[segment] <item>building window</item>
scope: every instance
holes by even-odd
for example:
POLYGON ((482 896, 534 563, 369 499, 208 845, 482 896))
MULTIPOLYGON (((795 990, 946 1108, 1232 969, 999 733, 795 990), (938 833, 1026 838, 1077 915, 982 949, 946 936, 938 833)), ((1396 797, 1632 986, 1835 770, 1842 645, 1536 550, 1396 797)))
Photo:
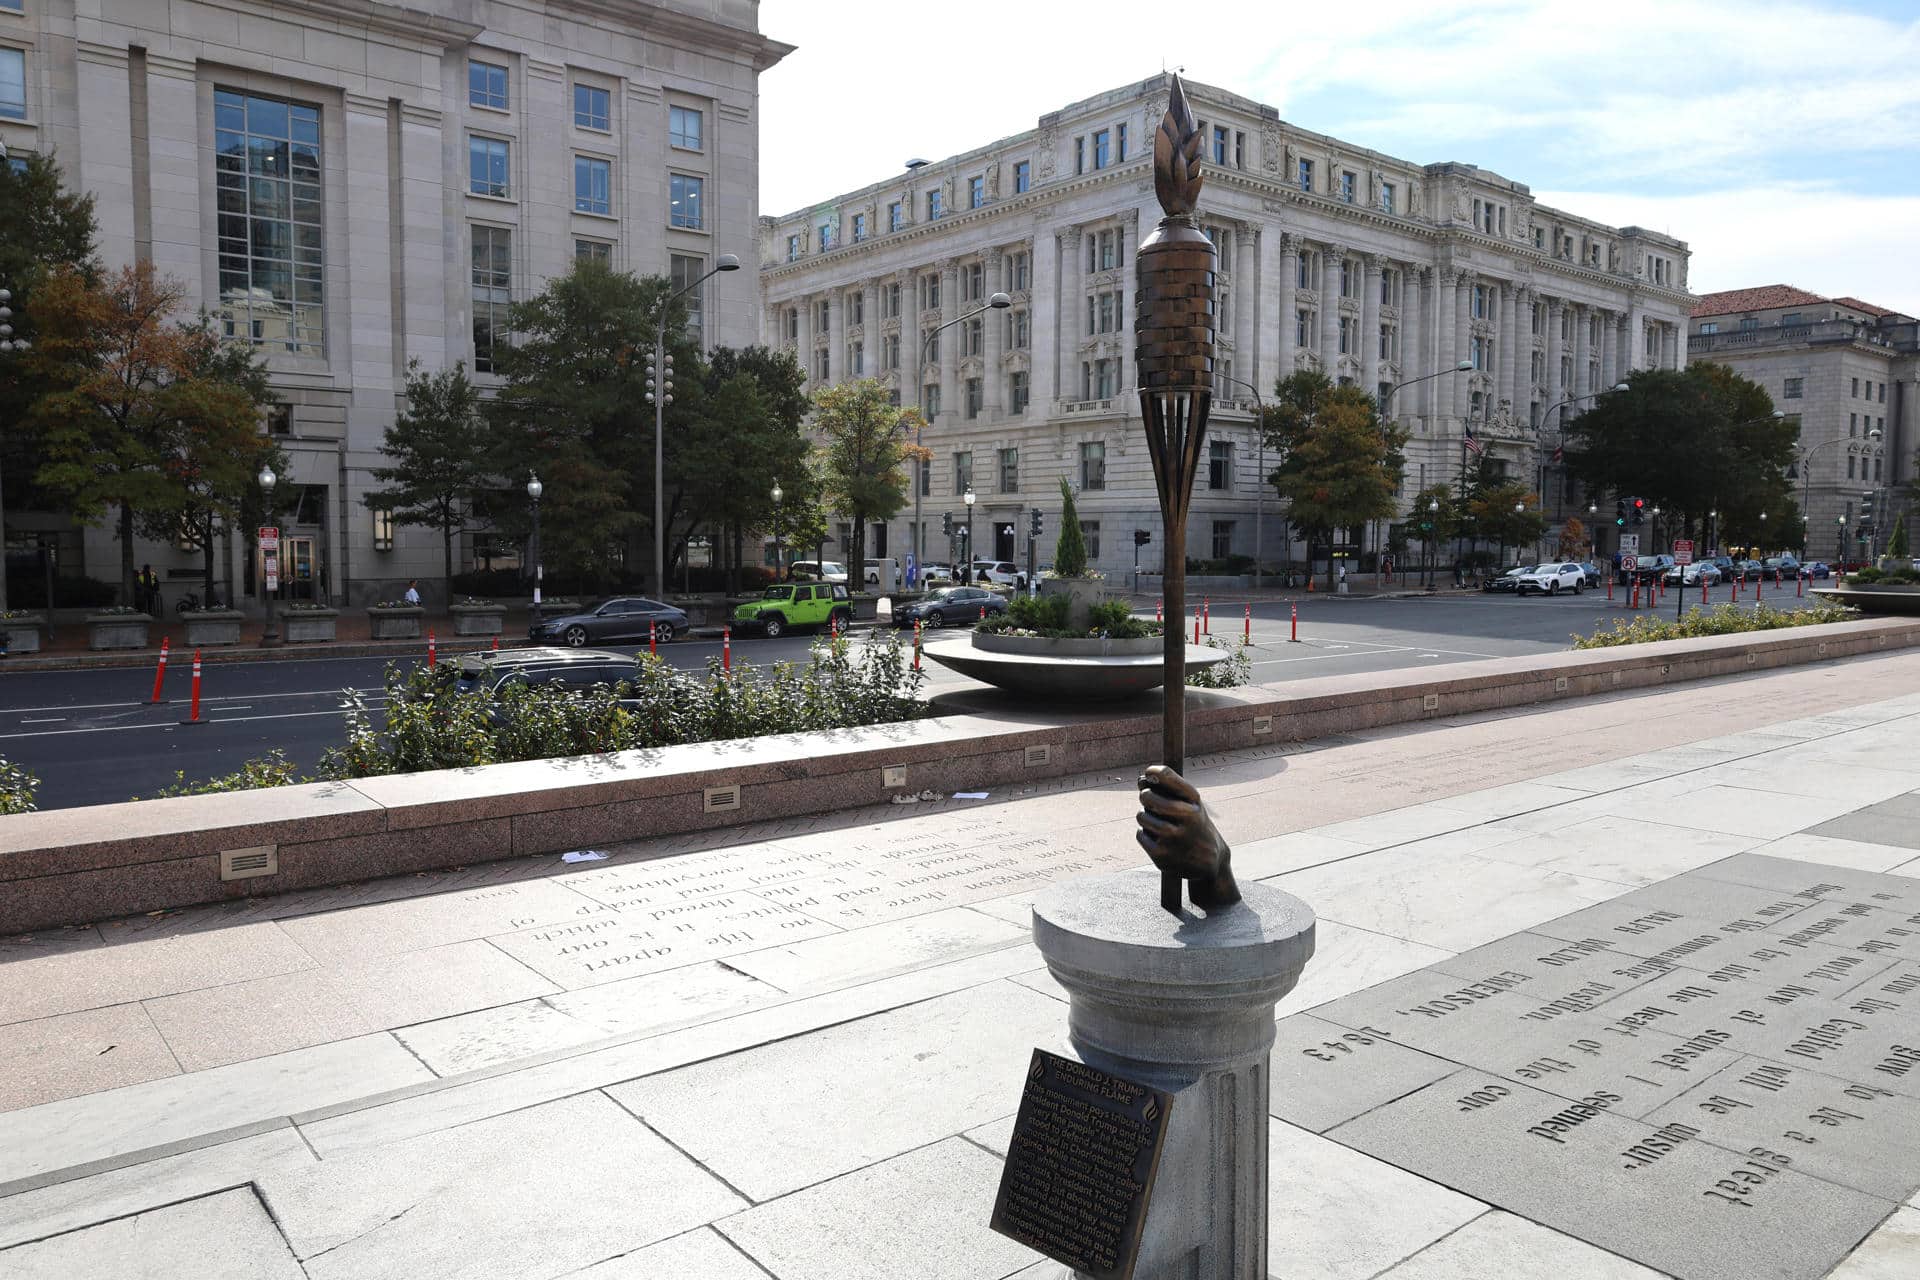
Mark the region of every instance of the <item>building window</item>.
POLYGON ((799 311, 797 307, 788 307, 785 312, 785 322, 786 340, 790 343, 797 343, 799 331, 799 311))
POLYGON ((856 244, 867 239, 868 231, 868 216, 864 213, 855 213, 852 219, 852 239, 856 244))
POLYGON ((931 463, 927 461, 919 461, 917 465, 919 492, 922 497, 931 496, 931 463))
POLYGON ((938 416, 942 410, 940 388, 938 383, 923 385, 921 401, 923 416, 930 420, 938 416))
POLYGON ((471 268, 474 365, 476 372, 495 372, 497 355, 505 348, 508 336, 508 313, 511 301, 511 233, 508 229, 477 225, 472 227, 472 264, 471 268))
POLYGON ((962 496, 972 488, 972 455, 970 451, 958 452, 953 455, 955 481, 954 496, 962 496))
POLYGON ((831 298, 821 298, 817 305, 817 332, 820 336, 824 336, 829 332, 831 325, 831 298))
POLYGON ((943 192, 937 188, 927 193, 928 220, 936 220, 942 216, 944 209, 943 192))
POLYGON ((1697 331, 1699 335, 1706 336, 1717 334, 1719 325, 1715 322, 1704 322, 1699 327, 1697 331))
POLYGON ((1213 142, 1212 149, 1212 157, 1215 164, 1223 167, 1227 165, 1230 141, 1230 130, 1223 126, 1215 126, 1212 131, 1213 142))
POLYGON ((1759 320, 1755 317, 1742 317, 1738 323, 1738 328, 1741 332, 1756 330, 1759 326, 1759 320))
POLYGON ((830 353, 825 347, 816 351, 814 360, 815 368, 814 379, 819 382, 827 382, 830 377, 830 353))
POLYGON ((469 136, 469 190, 472 194, 495 197, 509 196, 509 169, 510 145, 507 141, 477 136, 469 136))
POLYGON ((1014 370, 1009 375, 1009 395, 1010 411, 1014 414, 1024 414, 1029 403, 1029 373, 1024 370, 1014 370))
POLYGON ((1382 360, 1392 359, 1392 327, 1384 324, 1379 327, 1378 342, 1378 357, 1382 360))
POLYGON ((1340 196, 1343 202, 1350 204, 1356 203, 1356 190, 1357 182, 1356 175, 1350 171, 1342 171, 1340 178, 1340 196))
MULTIPOLYGON (((25 51, 17 48, 0 48, 0 118, 25 119, 27 112, 27 104, 25 78, 25 51)), ((0 7, 5 7, 4 0, 0 0, 0 7)))
POLYGON ((1382 183, 1381 188, 1380 207, 1383 212, 1391 215, 1396 213, 1396 195, 1394 183, 1382 183))
POLYGON ((883 372, 891 372, 899 369, 900 359, 900 338, 898 334, 887 334, 882 339, 882 348, 881 355, 883 372))
POLYGON ((1488 296, 1489 292, 1487 286, 1481 285, 1473 285, 1471 298, 1472 318, 1485 320, 1489 318, 1488 309, 1489 305, 1488 296))
POLYGON ((820 224, 819 228, 818 245, 821 252, 830 250, 833 246, 833 224, 829 222, 820 224))
POLYGON ((901 313, 901 304, 902 292, 900 283, 896 281, 890 283, 881 293, 883 318, 898 318, 901 313))
POLYGON ((941 282, 938 273, 928 273, 919 277, 920 287, 920 302, 922 310, 937 310, 941 305, 941 282))
POLYGON ((1030 288, 1030 256, 1024 252, 1009 254, 1006 263, 1006 282, 1009 292, 1024 292, 1030 288))
POLYGON ((703 151, 703 113, 697 109, 675 106, 669 109, 669 135, 671 147, 695 151, 703 151))
POLYGON ((1475 370, 1484 370, 1491 364, 1490 355, 1490 342, 1485 338, 1479 335, 1474 335, 1470 342, 1470 358, 1472 366, 1475 370))
POLYGON ((574 119, 576 126, 599 131, 608 131, 610 127, 610 95, 606 89, 576 83, 573 90, 574 104, 574 119))
POLYGON ((1882 457, 1877 455, 1873 458, 1873 477, 1874 481, 1879 482, 1882 478, 1882 457))
POLYGON ((1534 384, 1539 384, 1543 382, 1545 373, 1544 354, 1538 351, 1533 351, 1530 356, 1530 381, 1534 384))
POLYGON ((1884 403, 1886 398, 1886 384, 1884 381, 1879 384, 1877 399, 1879 403, 1884 403))
POLYGON ((888 206, 889 231, 899 231, 903 225, 903 210, 901 202, 891 202, 888 206))
POLYGON ((509 107, 507 67, 471 59, 468 66, 469 78, 469 101, 471 105, 505 111, 509 107))
POLYGON ((1097 562, 1100 556, 1100 521, 1079 521, 1088 559, 1092 562, 1097 562))
POLYGON ((574 159, 574 207, 577 212, 605 215, 610 214, 611 166, 609 161, 577 155, 574 159))
POLYGON ((1313 161, 1308 159, 1302 159, 1298 161, 1297 180, 1299 189, 1309 193, 1313 191, 1314 167, 1313 161))
POLYGON ((1105 490, 1105 446, 1103 441, 1082 442, 1079 447, 1080 489, 1087 491, 1105 490))
POLYGON ((1351 317, 1343 316, 1339 318, 1338 343, 1338 349, 1341 354, 1354 354, 1354 344, 1352 340, 1352 334, 1356 321, 1351 317))
POLYGON ((1212 521, 1211 551, 1213 560, 1226 560, 1233 554, 1232 550, 1235 522, 1230 520, 1222 521, 1212 521))
POLYGON ((970 319, 961 330, 962 340, 962 356, 977 357, 984 353, 984 318, 976 316, 970 319))
POLYGON ((981 300, 984 290, 984 264, 977 262, 966 265, 961 271, 960 276, 962 291, 962 302, 976 302, 981 300))
POLYGON ((1352 262, 1343 258, 1340 264, 1340 278, 1339 293, 1342 298, 1349 298, 1354 296, 1352 262))
POLYGON ((1296 317, 1296 346, 1303 349, 1309 347, 1311 331, 1311 312, 1307 310, 1300 310, 1296 317))
POLYGON ((608 242, 586 239, 575 239, 575 260, 590 260, 610 265, 612 245, 608 242))
POLYGON ((1783 398, 1793 399, 1802 398, 1804 379, 1800 377, 1790 377, 1784 379, 1783 392, 1783 398))
POLYGON ((1850 394, 1851 398, 1859 398, 1860 390, 1860 380, 1857 376, 1851 379, 1851 389, 1850 394))
POLYGON ((1116 162, 1124 162, 1127 157, 1127 126, 1124 122, 1116 127, 1116 141, 1117 147, 1116 162))
POLYGON ((1233 481, 1232 476, 1234 447, 1231 441, 1216 440, 1209 443, 1208 489, 1225 490, 1231 489, 1233 481))
POLYGON ((686 289, 682 297, 686 310, 686 322, 683 332, 687 339, 698 349, 704 349, 704 305, 703 290, 691 287, 706 273, 706 261, 703 257, 673 253, 670 257, 670 279, 675 290, 686 289))
POLYGON ((394 522, 392 509, 376 508, 371 511, 373 530, 373 549, 377 551, 392 551, 394 543, 394 522))
POLYGON ((1848 479, 1852 480, 1856 478, 1856 458, 1850 455, 1848 458, 1848 479))
POLYGON ((1018 448, 1001 448, 998 454, 999 470, 998 483, 999 493, 1017 493, 1019 489, 1018 466, 1018 448))
POLYGON ((857 379, 865 377, 864 364, 864 344, 860 341, 854 341, 849 345, 848 360, 848 371, 850 376, 857 379))
POLYGON ((1849 413, 1849 438, 1857 437, 1858 429, 1858 413, 1849 413))
POLYGON ((976 175, 968 180, 968 197, 970 209, 979 209, 985 205, 985 190, 984 177, 976 175))
POLYGON ((1031 189, 1031 163, 1024 160, 1015 163, 1013 167, 1013 185, 1015 194, 1026 193, 1031 189))
POLYGON ((670 176, 670 225, 677 228, 701 229, 703 225, 703 178, 675 173, 670 176))
POLYGON ((1112 163, 1111 138, 1111 130, 1097 130, 1092 136, 1093 150, 1093 169, 1098 170, 1103 169, 1112 163))
POLYGON ((278 345, 283 351, 320 356, 324 349, 323 310, 322 190, 319 107, 218 89, 214 93, 219 283, 224 335, 278 345))
POLYGON ((794 234, 788 236, 787 247, 787 258, 789 262, 797 261, 801 254, 801 236, 794 234))
POLYGON ((1009 349, 1017 350, 1029 349, 1031 345, 1031 313, 1023 309, 1009 313, 1008 322, 1010 329, 1009 349))
POLYGON ((864 292, 856 290, 848 294, 848 323, 853 326, 861 326, 865 324, 864 305, 864 292))
POLYGON ((1074 166, 1075 175, 1079 175, 1085 173, 1085 136, 1075 137, 1074 144, 1075 153, 1074 166))
POLYGON ((1781 318, 1779 323, 1783 326, 1797 326, 1803 323, 1803 313, 1786 313, 1781 318))

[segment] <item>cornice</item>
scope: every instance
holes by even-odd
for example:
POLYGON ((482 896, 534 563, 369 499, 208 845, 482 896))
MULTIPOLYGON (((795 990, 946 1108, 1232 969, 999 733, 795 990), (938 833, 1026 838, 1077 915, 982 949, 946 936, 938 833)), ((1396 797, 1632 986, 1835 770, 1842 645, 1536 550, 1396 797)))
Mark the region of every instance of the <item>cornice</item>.
POLYGON ((645 40, 680 45, 697 52, 708 52, 717 47, 732 50, 746 56, 756 71, 765 71, 794 51, 796 47, 741 28, 709 20, 642 0, 545 0, 548 11, 577 15, 591 20, 593 24, 623 31, 645 40))

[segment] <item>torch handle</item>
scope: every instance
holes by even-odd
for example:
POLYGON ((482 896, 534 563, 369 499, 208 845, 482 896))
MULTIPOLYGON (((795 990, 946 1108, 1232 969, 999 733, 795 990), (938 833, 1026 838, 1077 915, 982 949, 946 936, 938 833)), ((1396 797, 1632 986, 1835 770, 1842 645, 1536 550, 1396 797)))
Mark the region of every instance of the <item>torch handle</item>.
POLYGON ((1182 879, 1177 873, 1163 872, 1161 878, 1161 906, 1167 911, 1176 915, 1181 915, 1183 911, 1183 892, 1182 879))

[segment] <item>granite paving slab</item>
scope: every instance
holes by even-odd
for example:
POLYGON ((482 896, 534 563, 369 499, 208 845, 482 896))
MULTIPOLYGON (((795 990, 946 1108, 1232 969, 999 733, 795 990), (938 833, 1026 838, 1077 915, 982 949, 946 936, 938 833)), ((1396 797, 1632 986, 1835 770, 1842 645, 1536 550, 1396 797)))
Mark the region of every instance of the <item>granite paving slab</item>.
POLYGON ((0 973, 0 1025, 91 1008, 124 1003, 315 967, 313 958, 273 923, 240 926, 222 931, 143 940, 13 960, 0 973))
POLYGON ((728 958, 729 967, 787 993, 805 993, 875 978, 1026 942, 1030 932, 1027 928, 964 908, 932 912, 855 931, 802 941, 728 958))
POLYGON ((711 1227, 703 1227, 592 1265, 572 1275, 568 1280, 768 1280, 768 1273, 726 1238, 711 1227))
POLYGON ((251 1189, 237 1189, 162 1207, 0 1251, 0 1275, 9 1280, 160 1280, 164 1277, 192 1277, 196 1280, 306 1280, 306 1276, 251 1189))
POLYGON ((267 1177, 259 1189, 311 1280, 439 1280, 560 1275, 627 1254, 731 1213, 745 1204, 734 1192, 661 1139, 605 1095, 596 1091, 324 1162, 307 1170, 267 1177))
POLYGON ((129 1004, 65 1014, 7 1026, 0 1033, 0 1112, 173 1075, 182 1068, 140 1004, 129 1004))
POLYGON ((679 1146, 758 1202, 887 1158, 1004 1114, 1036 1045, 1057 1052, 1066 1036, 1060 1003, 1011 982, 997 982, 612 1088, 608 1092, 679 1146), (820 1117, 845 1107, 849 1088, 859 1091, 858 1124, 822 1124, 820 1117))
POLYGON ((988 1229, 982 1206, 992 1207, 1002 1162, 961 1138, 952 1136, 722 1219, 715 1227, 781 1280, 996 1280, 1034 1263, 1036 1253, 988 1229))
POLYGON ((1920 1259, 1920 1212, 1910 1208, 1900 1208, 1872 1233, 1841 1265, 1829 1274, 1826 1280, 1910 1280, 1916 1269, 1916 1259, 1920 1259))
POLYGON ((317 960, 344 963, 465 941, 574 919, 594 908, 594 902, 569 888, 563 879, 521 881, 461 892, 383 902, 348 911, 335 911, 283 921, 277 926, 317 960))
POLYGON ((1568 1280, 1660 1280, 1660 1273, 1509 1213, 1495 1211, 1486 1214, 1381 1274, 1380 1280, 1500 1280, 1510 1277, 1564 1277, 1568 1280))

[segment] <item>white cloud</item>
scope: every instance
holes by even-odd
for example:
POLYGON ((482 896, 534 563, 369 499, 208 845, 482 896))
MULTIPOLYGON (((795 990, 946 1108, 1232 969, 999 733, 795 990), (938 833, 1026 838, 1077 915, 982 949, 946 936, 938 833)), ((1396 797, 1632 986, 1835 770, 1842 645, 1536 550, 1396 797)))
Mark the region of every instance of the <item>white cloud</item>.
POLYGON ((1796 188, 1767 185, 1674 196, 1595 191, 1536 191, 1541 201, 1618 225, 1637 225, 1687 239, 1691 250, 1689 287, 1697 294, 1783 282, 1827 296, 1848 295, 1911 315, 1920 315, 1920 262, 1899 248, 1920 241, 1920 196, 1870 196, 1809 186, 1796 188))

